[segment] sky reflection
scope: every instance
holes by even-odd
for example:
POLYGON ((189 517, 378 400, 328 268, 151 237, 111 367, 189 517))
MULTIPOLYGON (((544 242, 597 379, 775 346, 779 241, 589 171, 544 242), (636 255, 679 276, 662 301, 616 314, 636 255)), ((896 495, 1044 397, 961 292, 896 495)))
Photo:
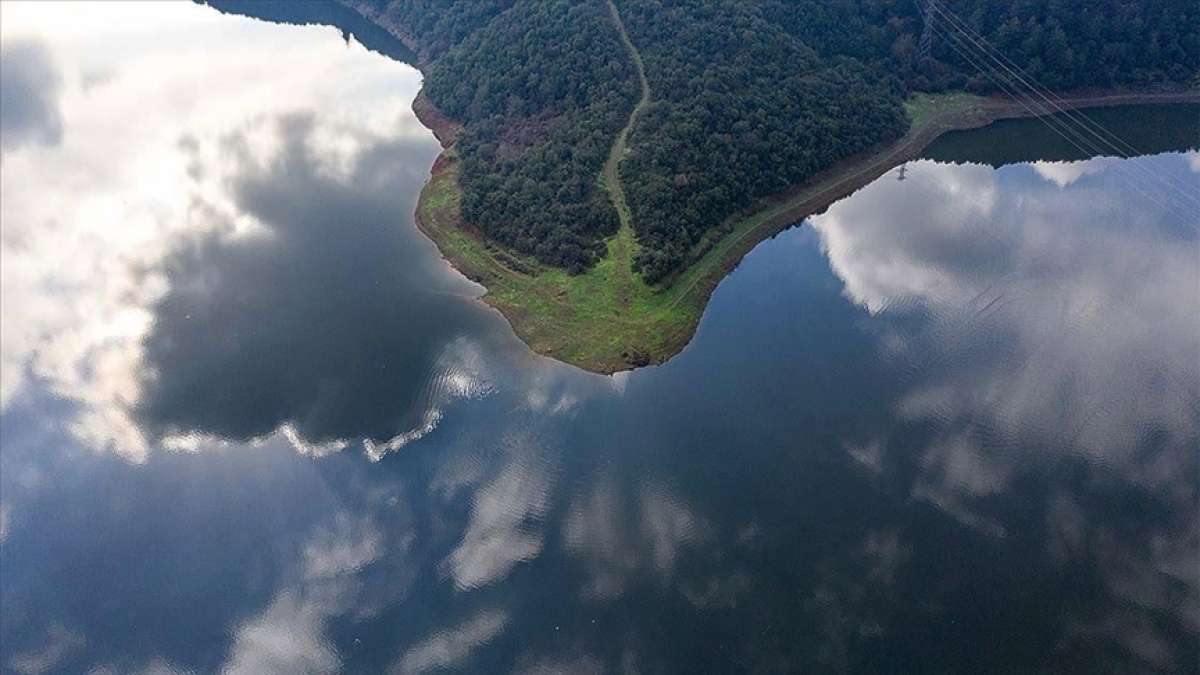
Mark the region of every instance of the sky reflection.
MULTIPOLYGON (((813 220, 833 268, 846 283, 846 296, 873 314, 922 315, 922 329, 895 335, 886 345, 896 359, 912 358, 914 385, 898 404, 900 415, 932 418, 950 428, 955 419, 986 428, 996 441, 1020 446, 1029 434, 1131 473, 1150 435, 1181 451, 1200 434, 1195 405, 1200 389, 1200 325, 1195 321, 1200 305, 1193 290, 1200 285, 1200 268, 1196 263, 1197 230, 1166 207, 1126 195, 1127 175, 1115 171, 1114 160, 1099 159, 1067 164, 1018 166, 996 172, 985 167, 916 163, 910 182, 880 181, 813 220)), ((1136 160, 1148 168, 1197 181, 1179 170, 1186 156, 1168 155, 1136 160)), ((994 472, 978 489, 992 489, 1001 477, 994 472)))
POLYGON ((1126 169, 1135 165, 1191 186, 1200 178, 1200 153, 992 166, 915 162, 903 184, 888 176, 755 250, 716 292, 693 345, 670 363, 607 379, 531 355, 411 225, 411 209, 438 147, 407 109, 420 83, 415 70, 345 42, 334 28, 279 26, 183 4, 65 7, 1 3, 5 68, 54 68, 15 119, 42 121, 3 146, 0 480, 0 668, 20 672, 557 672, 842 671, 1186 672, 1200 657, 1200 529, 1195 518, 1200 420, 1200 342, 1196 222, 1129 189, 1126 169), (41 56, 9 61, 7 50, 34 40, 41 56))
MULTIPOLYGON (((316 27, 284 29, 191 6, 109 8, 131 23, 92 7, 33 8, 16 2, 5 7, 6 69, 46 70, 53 61, 63 72, 62 109, 38 110, 57 91, 14 99, 27 104, 4 114, 32 131, 5 132, 15 143, 54 125, 61 142, 48 146, 6 146, 3 158, 4 314, 22 319, 3 322, 3 404, 31 379, 83 404, 74 432, 86 444, 142 461, 151 443, 169 433, 199 433, 242 440, 267 434, 288 421, 306 440, 317 443, 353 436, 385 440, 428 425, 450 390, 422 391, 421 377, 454 335, 489 319, 472 303, 447 301, 441 294, 473 295, 471 284, 443 268, 428 243, 408 228, 415 198, 438 146, 407 109, 420 83, 416 71, 337 40, 333 29, 316 27), (353 418, 357 398, 395 398, 411 411, 382 419, 353 418), (258 386, 232 392, 209 373, 223 369, 230 373, 258 369, 258 386), (389 368, 371 392, 362 387, 367 370, 389 368), (286 70, 250 55, 270 49, 286 70), (343 332, 309 328, 316 321, 339 323, 343 332), (194 39, 208 25, 218 40, 194 39), (121 48, 112 50, 113 32, 122 33, 121 48), (292 370, 302 362, 325 373, 292 370), (178 397, 206 404, 181 407, 178 397), (291 354, 286 364, 270 357, 291 354), (300 350, 317 358, 295 358, 300 350)), ((12 81, 58 90, 57 80, 32 75, 12 81)))

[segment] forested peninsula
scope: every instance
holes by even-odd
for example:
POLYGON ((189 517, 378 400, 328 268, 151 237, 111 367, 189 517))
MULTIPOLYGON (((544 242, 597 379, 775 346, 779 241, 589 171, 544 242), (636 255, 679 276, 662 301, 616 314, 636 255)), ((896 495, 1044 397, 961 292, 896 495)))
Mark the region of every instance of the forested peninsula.
POLYGON ((942 131, 1040 111, 1012 98, 1005 74, 987 61, 982 43, 1019 65, 1018 78, 1061 94, 1064 107, 1160 100, 1194 100, 1200 79, 1200 3, 1184 0, 673 0, 338 0, 406 44, 426 78, 414 109, 445 146, 418 204, 417 222, 456 267, 488 288, 485 301, 501 310, 532 349, 597 372, 610 372, 663 361, 687 345, 715 283, 755 244, 911 158, 942 131))

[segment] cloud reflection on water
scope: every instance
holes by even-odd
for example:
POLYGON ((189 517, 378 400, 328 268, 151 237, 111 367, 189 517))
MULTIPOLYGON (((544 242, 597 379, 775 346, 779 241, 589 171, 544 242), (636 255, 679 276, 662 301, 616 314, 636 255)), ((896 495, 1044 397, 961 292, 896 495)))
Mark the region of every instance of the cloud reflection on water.
POLYGON ((916 354, 913 389, 899 402, 901 415, 935 419, 949 428, 954 420, 967 420, 1017 442, 1024 433, 1059 439, 1069 448, 1086 451, 1100 462, 1134 462, 1130 452, 1147 434, 1163 432, 1174 446, 1200 435, 1192 401, 1200 389, 1198 305, 1195 231, 1173 225, 1173 215, 1144 201, 1123 201, 1116 183, 1123 177, 1091 164, 1095 183, 1066 193, 1027 178, 1030 168, 1015 167, 997 172, 984 167, 918 163, 907 183, 880 181, 813 220, 835 272, 845 281, 847 296, 873 313, 920 311, 928 318, 922 330, 896 337, 902 343, 889 345, 898 354, 916 354), (966 201, 956 196, 964 192, 994 196, 966 201), (1019 183, 1020 190, 1007 188, 1000 181, 1019 183))
MULTIPOLYGON (((450 400, 487 391, 477 340, 503 328, 502 322, 467 298, 478 291, 432 254, 432 245, 406 224, 438 144, 407 110, 420 79, 414 71, 328 37, 315 48, 310 28, 281 32, 266 24, 221 16, 205 8, 183 6, 163 11, 155 33, 133 31, 124 49, 97 54, 103 40, 65 37, 82 22, 101 18, 85 6, 78 15, 42 26, 49 15, 5 7, 5 82, 21 86, 18 68, 58 61, 65 70, 62 118, 73 132, 64 145, 6 153, 3 183, 3 313, 23 320, 3 322, 3 406, 26 382, 35 381, 82 405, 72 428, 83 443, 140 461, 161 442, 174 449, 261 438, 281 428, 303 453, 322 454, 363 438, 376 458, 433 428, 450 400), (189 27, 189 14, 227 27, 222 49, 171 36, 189 27), (285 73, 243 53, 249 41, 266 41, 289 67, 285 73), (157 88, 153 109, 128 110, 157 88), (329 69, 339 74, 314 87, 311 74, 329 69), (99 81, 86 75, 98 67, 109 73, 99 81), (31 43, 38 25, 49 38, 31 43)), ((43 99, 22 91, 13 100, 31 105, 43 99)), ((59 81, 48 77, 41 83, 49 92, 59 81)), ((6 143, 21 136, 5 127, 6 143)))
POLYGON ((501 633, 509 622, 509 615, 502 610, 484 610, 459 625, 441 630, 407 650, 399 660, 387 671, 391 674, 408 675, 459 667, 469 658, 474 649, 487 643, 501 633))
MULTIPOLYGON (((161 268, 168 290, 150 309, 155 321, 143 342, 146 370, 137 407, 138 419, 157 437, 199 432, 239 441, 264 436, 285 423, 310 444, 363 437, 384 440, 435 425, 439 408, 455 397, 477 395, 487 388, 472 341, 486 337, 488 317, 466 294, 470 286, 448 280, 441 262, 395 221, 411 212, 432 151, 428 141, 372 139, 332 170, 322 170, 315 123, 307 114, 267 122, 275 127, 277 152, 260 163, 244 158, 226 179, 240 215, 256 220, 263 233, 230 238, 220 226, 187 241, 169 253, 161 268)), ((226 137, 230 145, 241 148, 250 145, 242 131, 226 137)))
POLYGON ((55 145, 61 142, 63 131, 62 117, 59 108, 59 90, 62 84, 61 78, 50 52, 42 42, 32 39, 5 41, 0 48, 0 140, 0 149, 7 151, 26 145, 55 145))
POLYGON ((543 548, 542 522, 549 507, 554 477, 547 463, 547 453, 534 447, 526 439, 511 439, 513 459, 500 470, 499 474, 475 493, 469 522, 458 545, 444 561, 443 565, 459 590, 469 590, 481 587, 502 579, 518 563, 530 560, 539 555, 543 548))
MULTIPOLYGON (((63 664, 127 672, 156 667, 230 672, 467 669, 541 672, 700 669, 733 663, 750 670, 883 670, 902 662, 987 670, 978 657, 1019 641, 1059 665, 1115 642, 1113 661, 1145 670, 1183 664, 1199 624, 1194 474, 1197 419, 1195 235, 1160 211, 1133 208, 1107 162, 1001 168, 916 163, 904 184, 881 180, 754 252, 715 295, 695 345, 667 366, 602 379, 530 355, 405 221, 436 146, 407 111, 417 75, 313 30, 244 22, 189 5, 154 5, 149 14, 195 13, 196 19, 162 20, 153 39, 129 28, 131 45, 100 54, 75 15, 48 44, 62 70, 63 143, 6 151, 3 190, 4 315, 27 319, 3 324, 4 415, 0 555, 5 556, 5 667, 60 640, 63 664), (1020 604, 1030 593, 1055 605, 1053 612, 1020 604), (145 462, 134 468, 82 443, 145 462), (130 55, 153 62, 132 75, 130 55), (263 49, 291 65, 262 64, 263 49)), ((1174 173, 1199 167, 1193 155, 1132 159, 1174 173)), ((21 29, 5 2, 5 45, 21 29)))
MULTIPOLYGON (((1182 654, 1152 618, 1166 613, 1193 631, 1200 628, 1200 549, 1193 515, 1197 497, 1195 448, 1200 435, 1200 295, 1200 266, 1196 265, 1197 219, 1129 188, 1132 172, 1111 158, 1014 166, 996 171, 981 166, 916 163, 905 183, 881 180, 811 221, 849 299, 881 318, 916 326, 891 333, 884 345, 910 383, 895 405, 900 419, 933 424, 934 436, 923 448, 911 497, 932 504, 969 527, 996 537, 1010 532, 996 513, 996 496, 1015 490, 1015 482, 1082 462, 1101 484, 1114 483, 1144 496, 1143 518, 1161 509, 1171 515, 1120 536, 1094 514, 1101 498, 1083 491, 1088 507, 1060 492, 1044 505, 1053 536, 1047 545, 1051 557, 1094 565, 1117 601, 1103 618, 1072 617, 1063 646, 1113 639, 1151 668, 1169 670, 1182 654), (993 195, 986 199, 961 199, 966 184, 968 193, 993 195)), ((1195 154, 1134 159, 1171 181, 1195 154)), ((885 448, 885 438, 869 444, 885 448)))

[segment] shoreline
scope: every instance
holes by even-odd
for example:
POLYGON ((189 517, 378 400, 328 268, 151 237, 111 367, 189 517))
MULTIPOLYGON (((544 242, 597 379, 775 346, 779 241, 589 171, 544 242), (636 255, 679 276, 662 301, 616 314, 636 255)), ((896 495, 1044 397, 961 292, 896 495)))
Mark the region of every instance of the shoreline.
MULTIPOLYGON (((755 246, 867 185, 896 166, 919 156, 927 146, 945 133, 983 127, 1003 119, 1036 117, 1018 102, 1000 97, 984 97, 963 93, 921 95, 905 103, 913 124, 903 137, 835 164, 800 184, 756 201, 752 206, 719 222, 692 252, 688 266, 653 287, 625 268, 638 246, 631 230, 624 228, 606 241, 608 253, 587 272, 574 276, 487 240, 483 232, 463 221, 459 212, 458 160, 454 145, 463 127, 434 107, 421 89, 411 106, 419 121, 432 131, 442 147, 419 196, 413 220, 420 231, 432 240, 444 259, 460 273, 485 287, 481 301, 499 311, 530 350, 594 373, 608 374, 666 362, 688 347, 715 288, 755 246)), ((1200 90, 1171 88, 1160 90, 1091 90, 1055 95, 1064 110, 1141 104, 1200 103, 1200 90)), ((392 34, 417 55, 416 68, 425 74, 431 61, 404 27, 361 0, 334 0, 392 34)))
MULTIPOLYGON (((689 345, 713 291, 756 245, 846 197, 902 163, 915 159, 928 145, 947 132, 983 127, 1003 119, 1038 117, 1014 100, 958 94, 925 97, 921 102, 936 109, 916 114, 910 131, 896 141, 830 167, 806 182, 764 199, 724 222, 727 232, 691 264, 658 287, 641 284, 657 307, 633 316, 650 323, 631 331, 621 329, 630 318, 620 310, 581 317, 571 301, 573 283, 561 272, 486 241, 481 232, 463 223, 457 212, 457 160, 453 144, 461 127, 444 116, 420 93, 412 106, 419 121, 433 131, 443 148, 420 195, 415 215, 416 225, 459 272, 488 289, 481 300, 502 313, 514 331, 532 351, 596 373, 609 374, 647 365, 664 363, 689 345)), ((1144 104, 1200 103, 1200 91, 1080 93, 1058 99, 1065 110, 1144 104)), ((614 309, 630 305, 629 297, 623 297, 614 309)), ((596 284, 577 284, 595 291, 596 284)), ((591 276, 590 271, 574 279, 591 276)))
MULTIPOLYGON (((759 243, 797 224, 805 218, 822 213, 830 206, 869 184, 895 167, 918 158, 925 149, 945 133, 982 128, 1005 119, 1039 118, 1045 115, 1031 113, 1019 102, 1004 98, 954 93, 947 95, 924 95, 928 101, 944 96, 954 98, 948 107, 916 121, 903 137, 881 147, 847 159, 820 172, 808 181, 761 199, 754 205, 726 221, 734 221, 733 229, 719 240, 713 248, 729 247, 721 262, 722 271, 713 281, 711 272, 700 282, 712 285, 704 291, 705 303, 717 284, 759 243)), ((1056 102, 1066 111, 1111 107, 1184 103, 1200 105, 1200 91, 1182 90, 1157 92, 1091 92, 1057 98, 1056 102)), ((686 275, 689 268, 674 277, 686 275)))

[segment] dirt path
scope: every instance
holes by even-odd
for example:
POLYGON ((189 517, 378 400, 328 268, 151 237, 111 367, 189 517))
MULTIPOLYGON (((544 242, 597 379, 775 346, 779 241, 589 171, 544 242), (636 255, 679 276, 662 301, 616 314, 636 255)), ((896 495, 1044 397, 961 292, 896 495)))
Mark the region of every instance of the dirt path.
POLYGON ((609 255, 618 268, 616 272, 625 283, 636 283, 632 269, 632 259, 635 246, 632 225, 632 217, 620 177, 620 164, 626 152, 629 135, 639 115, 650 100, 650 89, 645 74, 642 58, 629 37, 613 0, 606 1, 614 26, 635 68, 640 85, 641 95, 626 124, 617 135, 602 171, 602 181, 609 192, 611 201, 618 214, 620 225, 619 233, 610 241, 609 255))

